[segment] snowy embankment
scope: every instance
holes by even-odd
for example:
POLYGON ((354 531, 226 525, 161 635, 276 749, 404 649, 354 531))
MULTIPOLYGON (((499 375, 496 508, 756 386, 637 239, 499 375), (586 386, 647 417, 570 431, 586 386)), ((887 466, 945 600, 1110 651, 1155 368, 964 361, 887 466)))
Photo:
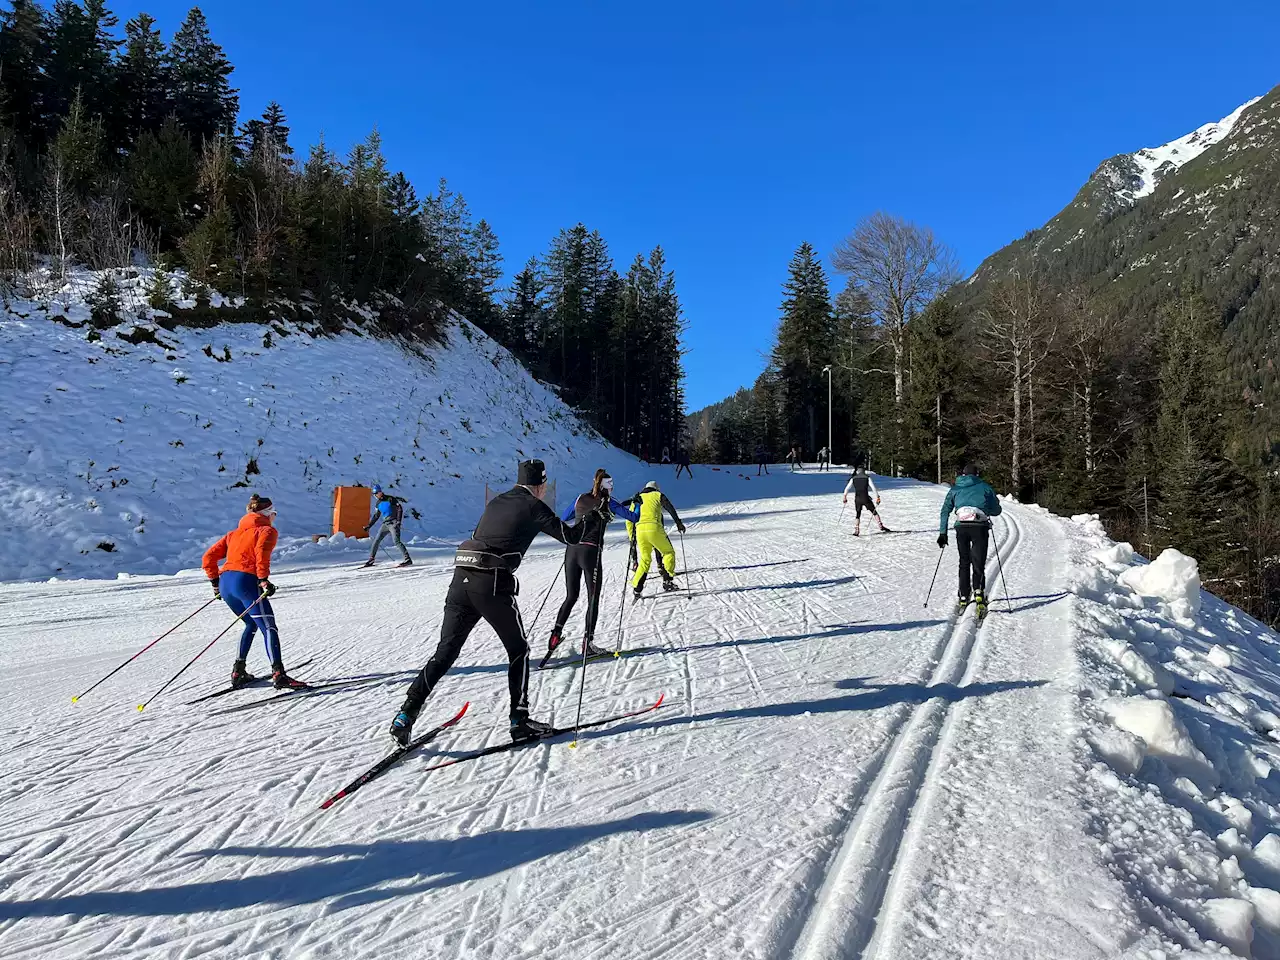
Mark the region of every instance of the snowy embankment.
MULTIPOLYGON (((1280 956, 1273 934, 1280 883, 1277 636, 1207 595, 1196 605, 1187 568, 1138 565, 1087 517, 1076 523, 1010 503, 996 528, 1011 598, 1007 608, 994 557, 988 571, 996 602, 984 623, 951 615, 955 552, 947 551, 932 606, 921 607, 934 566, 939 487, 884 479, 882 511, 897 533, 853 538, 836 526, 842 477, 807 472, 756 479, 697 467, 693 482, 657 475, 689 523, 687 593, 650 597, 624 608, 621 659, 588 667, 584 717, 602 716, 667 697, 661 712, 583 736, 579 749, 548 744, 426 773, 430 760, 505 738, 505 660, 489 629, 481 627, 427 706, 426 723, 472 702, 465 720, 420 756, 323 814, 317 804, 386 750, 385 726, 439 630, 449 551, 429 548, 410 571, 282 562, 275 602, 288 663, 314 657, 310 678, 363 677, 359 685, 241 711, 269 695, 261 689, 190 707, 184 702, 223 683, 232 652, 219 646, 140 717, 134 707, 225 624, 225 610, 205 614, 72 708, 67 699, 205 599, 203 586, 186 578, 0 585, 0 743, 0 954, 15 958, 208 956, 651 960, 693 957, 768 960, 1171 957, 1195 955, 1280 956)), ((540 653, 552 615, 532 624, 545 591, 558 604, 560 549, 542 543, 521 569, 523 609, 540 653)), ((530 692, 537 717, 571 723, 578 699, 576 667, 534 673, 530 692)), ((626 549, 618 531, 607 544, 600 638, 614 642, 626 549)), ((581 603, 567 636, 580 638, 581 603)))
MULTIPOLYGON (((553 476, 575 488, 598 467, 634 473, 635 461, 605 443, 503 348, 461 317, 450 320, 446 345, 411 347, 363 333, 353 322, 342 336, 313 338, 294 323, 226 323, 212 328, 167 330, 143 319, 94 331, 83 301, 70 296, 70 303, 17 301, 0 310, 0 387, 5 415, 0 434, 0 580, 171 573, 196 566, 203 548, 237 521, 251 492, 258 491, 276 501, 284 557, 366 549, 337 541, 312 545, 313 535, 330 533, 334 486, 378 483, 409 501, 405 538, 461 538, 483 506, 486 482, 505 489, 513 480, 515 464, 524 457, 543 457, 553 476)), ((124 281, 129 312, 154 313, 139 302, 151 278, 147 269, 124 281)))

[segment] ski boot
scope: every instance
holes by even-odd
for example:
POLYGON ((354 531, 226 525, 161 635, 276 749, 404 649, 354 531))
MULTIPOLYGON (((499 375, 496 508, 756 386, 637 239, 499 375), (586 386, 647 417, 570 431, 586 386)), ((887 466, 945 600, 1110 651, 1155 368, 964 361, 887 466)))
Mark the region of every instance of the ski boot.
POLYGON ((856 537, 860 536, 860 521, 856 521, 854 530, 852 534, 856 537))
POLYGON ((398 568, 402 568, 412 566, 413 562, 411 558, 407 558, 400 563, 396 565, 398 568))
POLYGON ((526 714, 512 714, 510 720, 510 734, 513 741, 529 740, 542 738, 553 732, 555 728, 548 724, 532 719, 526 714))
POLYGON ((389 729, 390 737, 401 747, 406 747, 412 737, 412 730, 415 717, 405 710, 401 710, 393 720, 389 729))
POLYGON ((974 601, 977 620, 981 620, 985 617, 988 608, 986 599, 984 594, 976 591, 974 601))
POLYGON ((282 663, 278 662, 272 665, 272 678, 273 686, 278 690, 295 690, 310 689, 310 685, 302 681, 289 677, 282 663))
POLYGON ((611 656, 610 651, 595 646, 591 638, 586 638, 583 642, 583 656, 588 659, 598 658, 611 656))
POLYGON ((375 564, 375 559, 371 558, 365 562, 362 566, 362 568, 372 568, 375 564))
POLYGON ((663 585, 662 588, 664 592, 673 592, 678 590, 679 588, 674 579, 668 579, 663 581, 663 585))
POLYGON ((957 615, 962 615, 970 603, 970 597, 962 595, 958 597, 957 606, 957 615))
POLYGON ((643 594, 643 586, 637 586, 632 590, 633 599, 637 601, 642 598, 643 594))
POLYGON ((235 660, 231 676, 231 684, 233 688, 237 689, 254 682, 256 677, 247 671, 244 660, 235 660))
POLYGON ((882 521, 881 522, 877 516, 877 522, 881 533, 891 533, 892 531, 884 525, 882 521))

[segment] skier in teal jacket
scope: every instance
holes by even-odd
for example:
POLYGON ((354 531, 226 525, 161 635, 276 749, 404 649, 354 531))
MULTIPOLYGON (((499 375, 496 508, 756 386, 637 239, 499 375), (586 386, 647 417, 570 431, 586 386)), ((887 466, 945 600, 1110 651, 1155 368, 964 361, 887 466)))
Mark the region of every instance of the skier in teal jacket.
POLYGON ((954 526, 959 556, 959 605, 962 610, 970 601, 971 596, 977 605, 979 614, 984 614, 986 606, 985 571, 992 517, 999 515, 1003 510, 993 488, 979 477, 977 466, 966 465, 945 498, 940 515, 939 547, 944 549, 948 544, 948 524, 954 512, 956 518, 954 526))

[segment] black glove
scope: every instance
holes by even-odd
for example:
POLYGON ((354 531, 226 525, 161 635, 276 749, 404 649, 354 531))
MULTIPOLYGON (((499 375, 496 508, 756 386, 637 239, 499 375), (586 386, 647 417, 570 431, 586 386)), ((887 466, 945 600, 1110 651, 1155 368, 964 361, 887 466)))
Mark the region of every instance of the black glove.
POLYGON ((371 525, 367 525, 363 527, 363 532, 367 534, 370 530, 371 529, 371 525))
POLYGON ((683 534, 687 531, 685 526, 682 522, 678 521, 676 525, 679 533, 683 534))
POLYGON ((222 596, 220 592, 219 577, 213 577, 210 581, 215 599, 222 599, 222 596))
POLYGON ((268 598, 272 597, 276 591, 275 585, 268 579, 263 579, 259 581, 260 591, 268 598))
POLYGON ((937 541, 939 547, 945 549, 948 545, 948 535, 945 531, 939 534, 937 541))

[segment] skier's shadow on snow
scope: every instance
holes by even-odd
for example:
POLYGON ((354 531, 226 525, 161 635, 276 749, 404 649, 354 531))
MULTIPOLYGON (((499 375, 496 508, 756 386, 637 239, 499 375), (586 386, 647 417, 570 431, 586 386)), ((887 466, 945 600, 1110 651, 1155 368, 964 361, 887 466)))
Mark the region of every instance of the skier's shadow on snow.
POLYGON ((639 648, 623 651, 628 657, 678 653, 800 641, 834 638, 870 633, 910 631, 926 629, 942 625, 948 621, 939 620, 906 621, 887 623, 868 623, 862 621, 824 626, 815 632, 800 634, 724 640, 712 642, 679 646, 656 646, 639 648))
MULTIPOLYGON (((327 909, 344 909, 430 891, 490 876, 613 836, 684 826, 709 820, 713 814, 705 809, 642 813, 623 819, 572 826, 492 831, 451 840, 380 841, 312 847, 232 847, 194 852, 189 856, 209 858, 228 856, 306 861, 288 869, 177 885, 134 890, 100 891, 27 901, 0 901, 0 920, 42 916, 175 916, 198 912, 223 911, 266 905, 291 906, 328 901, 327 909)), ((242 870, 242 865, 228 865, 227 870, 242 870)))
POLYGON ((654 729, 707 721, 790 717, 804 715, 876 710, 899 704, 919 705, 936 698, 952 702, 1043 686, 1048 680, 1025 680, 978 683, 959 686, 944 683, 928 686, 918 683, 878 684, 869 682, 861 677, 836 682, 836 688, 857 690, 854 694, 820 699, 758 705, 734 709, 708 712, 613 727, 591 734, 582 734, 584 740, 617 735, 640 729, 654 729))
POLYGON ((810 558, 803 558, 761 563, 731 566, 696 568, 682 571, 678 570, 677 575, 701 574, 711 572, 733 572, 759 569, 810 562, 810 558))
MULTIPOLYGON (((1064 591, 1059 593, 1044 595, 1033 595, 1013 596, 1008 598, 1012 605, 1012 612, 1016 613, 1050 605, 1068 597, 1069 593, 1064 591)), ((993 595, 990 599, 992 611, 1005 612, 999 602, 999 598, 993 595)))

